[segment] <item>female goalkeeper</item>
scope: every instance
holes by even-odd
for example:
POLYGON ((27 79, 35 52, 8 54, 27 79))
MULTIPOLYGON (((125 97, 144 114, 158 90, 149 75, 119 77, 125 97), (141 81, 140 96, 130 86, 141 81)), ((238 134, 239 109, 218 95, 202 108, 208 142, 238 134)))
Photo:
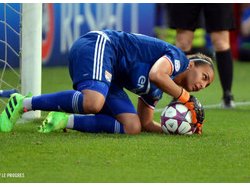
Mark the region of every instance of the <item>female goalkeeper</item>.
MULTIPOLYGON (((174 46, 155 38, 139 34, 132 34, 119 31, 105 30, 103 31, 93 31, 84 35, 75 41, 69 53, 69 71, 73 84, 74 90, 71 90, 31 97, 14 94, 10 99, 0 118, 0 131, 5 132, 11 131, 17 120, 23 112, 32 110, 55 111, 62 111, 60 112, 51 112, 40 127, 39 132, 49 132, 59 129, 67 128, 85 132, 100 133, 98 132, 137 134, 143 130, 153 132, 162 132, 160 125, 153 120, 154 109, 157 102, 161 99, 164 92, 184 103, 193 113, 193 122, 201 129, 203 118, 202 106, 197 104, 197 100, 192 96, 188 92, 198 91, 207 87, 214 80, 214 69, 212 60, 204 55, 200 54, 196 54, 187 58, 181 50, 174 46), (139 95, 138 101, 137 112, 123 88, 139 95)), ((196 132, 200 133, 200 129, 196 132)))

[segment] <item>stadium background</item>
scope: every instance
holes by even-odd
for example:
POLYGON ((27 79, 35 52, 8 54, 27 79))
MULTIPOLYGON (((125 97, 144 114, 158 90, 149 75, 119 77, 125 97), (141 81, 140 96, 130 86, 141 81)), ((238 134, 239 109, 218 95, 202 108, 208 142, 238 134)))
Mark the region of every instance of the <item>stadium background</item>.
MULTIPOLYGON (((155 36, 174 44, 175 38, 175 30, 169 29, 168 24, 166 10, 163 4, 159 4, 149 3, 145 4, 141 3, 135 3, 131 4, 127 3, 123 4, 102 3, 98 4, 80 4, 76 3, 72 4, 68 3, 64 4, 49 4, 43 4, 43 35, 42 58, 44 66, 48 66, 67 65, 67 54, 68 50, 74 41, 80 36, 91 30, 112 29, 145 34, 151 36, 155 36)), ((231 46, 233 53, 234 59, 238 59, 239 55, 239 48, 241 39, 240 28, 241 16, 242 12, 240 4, 234 4, 234 10, 237 29, 230 33, 231 41, 231 46)), ((206 49, 210 53, 212 53, 210 39, 203 28, 196 29, 195 38, 193 42, 193 47, 206 49)), ((16 15, 9 11, 6 16, 9 23, 15 27, 19 27, 20 18, 16 15)), ((10 43, 14 48, 18 48, 19 44, 17 38, 13 33, 9 32, 8 38, 10 43)), ((13 67, 18 66, 18 59, 10 54, 8 60, 13 67)), ((4 32, 0 32, 0 38, 4 38, 4 32)), ((20 5, 18 4, 11 4, 18 9, 20 5)), ((3 4, 0 4, 0 11, 3 11, 3 4)), ((4 29, 1 27, 0 31, 4 29)))

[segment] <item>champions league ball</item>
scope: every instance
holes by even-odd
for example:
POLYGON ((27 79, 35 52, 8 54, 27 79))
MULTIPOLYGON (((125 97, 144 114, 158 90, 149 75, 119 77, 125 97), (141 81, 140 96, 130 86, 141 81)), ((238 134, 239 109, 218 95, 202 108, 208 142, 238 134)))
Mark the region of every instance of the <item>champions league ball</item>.
POLYGON ((186 135, 191 135, 195 132, 196 128, 196 126, 192 124, 192 118, 191 113, 186 106, 181 103, 176 102, 172 102, 164 109, 161 115, 161 126, 163 130, 166 134, 176 134, 183 135, 188 134, 186 135))

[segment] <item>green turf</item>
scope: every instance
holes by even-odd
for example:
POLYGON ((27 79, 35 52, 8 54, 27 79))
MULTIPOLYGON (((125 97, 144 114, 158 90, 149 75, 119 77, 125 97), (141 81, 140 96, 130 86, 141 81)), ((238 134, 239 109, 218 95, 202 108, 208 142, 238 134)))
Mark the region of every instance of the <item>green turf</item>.
MULTIPOLYGON (((46 115, 46 111, 42 113, 42 119, 30 122, 19 122, 11 133, 0 133, 0 182, 250 182, 250 145, 249 141, 250 123, 250 106, 242 106, 232 110, 210 109, 206 109, 206 121, 204 127, 204 134, 201 136, 196 135, 190 136, 171 136, 163 134, 144 133, 135 136, 123 135, 101 134, 93 134, 70 131, 67 133, 59 132, 55 132, 48 134, 41 134, 36 132, 37 127, 46 115), (9 173, 21 173, 22 178, 15 178, 5 177, 9 173)), ((53 68, 51 69, 43 68, 43 82, 42 86, 43 93, 58 91, 66 89, 71 89, 71 85, 66 68, 53 68)), ((241 101, 250 101, 250 88, 249 84, 250 80, 249 74, 250 68, 250 63, 235 63, 235 75, 233 89, 236 102, 241 101)), ((214 84, 206 90, 196 95, 204 105, 219 103, 221 98, 221 90, 217 74, 216 79, 214 84)), ((165 96, 159 104, 158 108, 163 108, 171 98, 165 96)), ((156 113, 155 120, 159 121, 160 113, 156 113)), ((132 95, 134 103, 136 103, 136 97, 132 95)))

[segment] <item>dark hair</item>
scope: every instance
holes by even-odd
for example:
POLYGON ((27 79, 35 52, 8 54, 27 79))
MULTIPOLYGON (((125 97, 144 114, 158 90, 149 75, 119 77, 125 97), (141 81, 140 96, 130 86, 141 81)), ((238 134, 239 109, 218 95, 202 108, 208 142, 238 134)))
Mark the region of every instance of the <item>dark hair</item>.
POLYGON ((214 67, 213 60, 209 57, 201 53, 197 53, 195 54, 189 55, 187 56, 189 60, 194 62, 195 66, 203 65, 206 64, 210 66, 213 70, 214 72, 214 67))

